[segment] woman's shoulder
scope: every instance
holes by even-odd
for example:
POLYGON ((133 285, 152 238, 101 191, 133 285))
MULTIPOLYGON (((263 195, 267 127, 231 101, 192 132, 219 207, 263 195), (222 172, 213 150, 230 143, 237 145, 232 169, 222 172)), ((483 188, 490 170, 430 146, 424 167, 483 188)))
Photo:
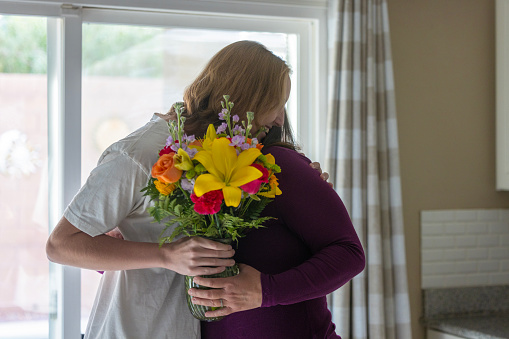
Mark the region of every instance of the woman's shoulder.
POLYGON ((279 158, 281 161, 302 161, 307 163, 311 162, 306 156, 294 149, 287 147, 276 145, 272 145, 263 148, 262 151, 263 154, 272 154, 276 159, 276 163, 279 158))
POLYGON ((288 178, 295 176, 299 177, 306 176, 314 176, 317 172, 308 165, 312 162, 307 157, 298 151, 288 148, 280 146, 270 146, 262 149, 263 154, 271 154, 274 158, 276 164, 281 168, 281 173, 277 176, 282 179, 283 177, 288 178))

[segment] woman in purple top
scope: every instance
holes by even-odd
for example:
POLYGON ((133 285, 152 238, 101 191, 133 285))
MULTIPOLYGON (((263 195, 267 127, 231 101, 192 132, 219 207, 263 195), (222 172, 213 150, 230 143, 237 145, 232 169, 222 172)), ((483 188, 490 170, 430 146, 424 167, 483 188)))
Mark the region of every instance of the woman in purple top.
MULTIPOLYGON (((326 295, 343 285, 364 269, 365 261, 364 253, 346 209, 335 191, 320 177, 318 172, 309 166, 310 161, 295 151, 284 113, 284 103, 288 100, 291 84, 287 72, 284 76, 282 89, 284 100, 278 108, 255 116, 252 128, 253 132, 265 127, 268 132, 258 135, 266 147, 261 152, 273 154, 282 171, 277 176, 282 193, 269 203, 262 214, 276 218, 265 223, 265 228, 250 231, 245 238, 240 238, 234 258, 240 265, 240 274, 236 277, 215 279, 195 277, 194 281, 200 285, 216 288, 211 290, 190 289, 188 293, 193 297, 193 303, 222 308, 207 313, 207 317, 226 316, 223 320, 215 322, 201 322, 202 338, 338 338, 327 307, 326 295), (287 142, 273 144, 273 140, 287 142)), ((275 69, 274 77, 279 76, 275 69)))
MULTIPOLYGON (((259 272, 261 287, 257 308, 232 314, 217 322, 202 322, 202 338, 338 338, 327 307, 326 295, 343 285, 364 269, 365 260, 363 250, 344 206, 337 194, 309 165, 309 160, 293 150, 281 147, 270 147, 262 151, 275 155, 282 172, 277 175, 283 194, 278 196, 264 209, 264 214, 277 218, 266 223, 267 227, 249 232, 247 236, 239 241, 234 258, 237 262, 246 264, 259 272)), ((228 308, 231 297, 236 303, 244 287, 238 286, 234 278, 212 280, 201 278, 194 278, 201 285, 222 288, 218 290, 201 291, 191 290, 192 295, 211 298, 210 303, 222 297, 225 308, 209 314, 220 315, 235 311, 228 308)), ((200 301, 204 304, 209 304, 206 299, 200 301)))

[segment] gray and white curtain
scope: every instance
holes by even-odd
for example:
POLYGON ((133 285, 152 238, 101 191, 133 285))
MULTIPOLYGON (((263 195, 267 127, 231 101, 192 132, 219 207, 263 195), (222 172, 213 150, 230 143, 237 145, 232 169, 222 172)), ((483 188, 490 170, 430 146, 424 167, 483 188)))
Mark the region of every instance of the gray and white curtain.
POLYGON ((345 339, 379 338, 384 339, 411 339, 410 314, 407 281, 399 165, 399 153, 393 76, 386 0, 329 0, 329 56, 330 66, 327 150, 325 167, 329 172, 336 189, 346 206, 365 250, 367 261, 365 270, 346 285, 328 296, 330 308, 339 334, 345 339))

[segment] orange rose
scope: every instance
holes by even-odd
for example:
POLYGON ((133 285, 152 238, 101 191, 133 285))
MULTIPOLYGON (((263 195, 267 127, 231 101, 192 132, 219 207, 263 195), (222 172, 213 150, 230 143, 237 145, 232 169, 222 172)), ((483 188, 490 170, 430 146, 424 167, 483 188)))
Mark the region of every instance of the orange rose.
POLYGON ((180 178, 182 174, 182 170, 180 170, 174 167, 173 157, 175 153, 173 152, 168 154, 163 154, 154 165, 151 172, 152 176, 162 182, 167 184, 169 183, 173 183, 177 182, 180 178))

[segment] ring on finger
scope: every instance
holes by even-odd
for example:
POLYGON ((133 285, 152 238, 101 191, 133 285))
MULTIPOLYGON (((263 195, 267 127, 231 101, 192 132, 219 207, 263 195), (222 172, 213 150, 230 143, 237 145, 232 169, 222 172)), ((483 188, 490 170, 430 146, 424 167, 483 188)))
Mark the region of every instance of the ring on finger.
POLYGON ((221 308, 224 307, 223 303, 223 299, 220 299, 220 303, 221 307, 220 305, 221 308))

